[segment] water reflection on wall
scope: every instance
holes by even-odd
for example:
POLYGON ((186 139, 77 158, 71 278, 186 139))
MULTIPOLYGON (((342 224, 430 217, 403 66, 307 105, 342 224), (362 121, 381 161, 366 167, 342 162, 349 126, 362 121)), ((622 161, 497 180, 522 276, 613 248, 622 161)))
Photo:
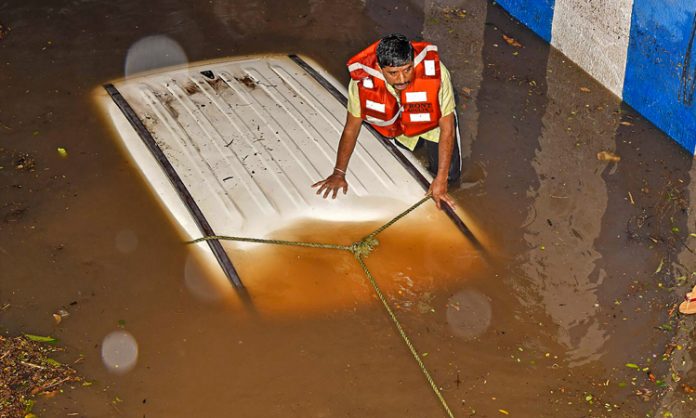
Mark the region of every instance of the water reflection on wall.
POLYGON ((529 299, 529 305, 539 303, 557 327, 559 342, 567 347, 570 364, 580 364, 596 358, 603 344, 606 332, 596 316, 597 290, 605 278, 605 271, 594 266, 600 254, 594 247, 594 240, 601 234, 601 219, 607 208, 607 188, 601 173, 608 163, 597 160, 596 153, 600 150, 614 151, 614 130, 618 122, 611 112, 618 107, 618 103, 604 104, 607 93, 593 94, 600 86, 580 86, 575 82, 578 70, 554 49, 549 55, 546 80, 548 101, 538 148, 532 162, 539 184, 538 188, 530 188, 528 194, 533 200, 532 210, 524 229, 524 238, 530 249, 521 255, 526 260, 520 267, 531 282, 539 300, 529 299))

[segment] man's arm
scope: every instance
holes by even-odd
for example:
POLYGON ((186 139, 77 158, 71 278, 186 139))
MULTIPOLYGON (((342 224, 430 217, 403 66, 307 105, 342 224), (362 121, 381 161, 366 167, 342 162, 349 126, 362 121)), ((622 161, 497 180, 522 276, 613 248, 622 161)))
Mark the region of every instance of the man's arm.
POLYGON ((342 189, 345 195, 348 189, 348 184, 345 178, 349 161, 354 150, 361 127, 362 119, 353 115, 347 111, 347 119, 341 136, 339 142, 335 167, 333 173, 324 180, 318 182, 312 185, 312 187, 318 187, 316 194, 321 194, 323 191, 323 197, 326 198, 332 193, 332 198, 336 198, 338 190, 342 189))
POLYGON ((440 118, 439 123, 440 133, 438 147, 438 166, 437 173, 430 186, 429 191, 439 209, 441 208, 441 203, 443 202, 451 207, 455 206, 453 200, 447 195, 448 181, 448 175, 454 143, 454 113, 450 113, 440 118))

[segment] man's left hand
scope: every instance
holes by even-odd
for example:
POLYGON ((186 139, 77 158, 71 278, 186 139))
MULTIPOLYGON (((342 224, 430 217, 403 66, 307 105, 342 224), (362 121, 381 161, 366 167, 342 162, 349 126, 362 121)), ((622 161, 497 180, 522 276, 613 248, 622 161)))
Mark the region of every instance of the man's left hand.
POLYGON ((436 177, 431 184, 428 192, 432 197, 438 209, 442 209, 442 205, 443 203, 454 209, 455 205, 453 201, 447 193, 448 186, 447 185, 447 180, 436 177))

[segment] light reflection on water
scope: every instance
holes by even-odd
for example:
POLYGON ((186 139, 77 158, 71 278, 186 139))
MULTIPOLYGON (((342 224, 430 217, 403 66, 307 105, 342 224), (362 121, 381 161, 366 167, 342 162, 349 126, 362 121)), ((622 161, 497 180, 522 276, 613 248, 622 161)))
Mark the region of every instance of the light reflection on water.
POLYGON ((141 39, 130 46, 125 60, 124 75, 126 77, 145 71, 172 66, 187 64, 188 60, 187 56, 183 48, 174 40, 164 35, 152 35, 141 39))
POLYGON ((135 231, 128 229, 119 231, 116 235, 115 240, 115 246, 118 251, 125 254, 131 253, 137 249, 139 242, 138 237, 135 231))
POLYGON ((465 289, 449 297, 446 307, 446 316, 449 327, 453 334, 466 340, 472 339, 481 335, 489 328, 492 318, 492 306, 489 298, 481 292, 474 289, 465 289))
POLYGON ((122 330, 118 330, 110 333, 104 338, 102 342, 101 355, 103 363, 108 370, 115 374, 125 374, 134 368, 137 362, 138 356, 138 345, 136 340, 129 332, 122 330))

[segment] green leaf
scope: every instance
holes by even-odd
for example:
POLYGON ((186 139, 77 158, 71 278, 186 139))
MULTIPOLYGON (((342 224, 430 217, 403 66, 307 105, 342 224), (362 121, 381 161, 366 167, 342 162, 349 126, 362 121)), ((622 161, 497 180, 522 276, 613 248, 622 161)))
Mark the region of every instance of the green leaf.
POLYGON ((30 341, 48 343, 54 343, 58 341, 58 340, 52 337, 48 336, 41 336, 30 334, 24 334, 24 337, 30 340, 30 341))
POLYGON ((662 269, 664 261, 664 259, 661 259, 659 264, 655 272, 655 274, 659 273, 662 269))
POLYGON ((667 331, 672 331, 673 329, 671 325, 666 323, 667 324, 663 324, 658 327, 659 329, 667 331))
POLYGON ((30 399, 31 400, 23 400, 22 402, 24 403, 25 407, 24 412, 28 414, 31 412, 35 404, 35 401, 30 399))
POLYGON ((45 361, 45 363, 55 367, 60 367, 62 364, 56 360, 51 358, 46 358, 45 361))
POLYGON ((679 233, 680 231, 681 230, 677 227, 675 226, 671 228, 671 231, 674 233, 679 233))
POLYGON ((641 368, 637 365, 633 363, 626 363, 625 366, 629 368, 635 369, 639 369, 641 368))
POLYGON ((126 321, 122 319, 118 320, 118 326, 121 328, 125 328, 126 324, 126 321))

